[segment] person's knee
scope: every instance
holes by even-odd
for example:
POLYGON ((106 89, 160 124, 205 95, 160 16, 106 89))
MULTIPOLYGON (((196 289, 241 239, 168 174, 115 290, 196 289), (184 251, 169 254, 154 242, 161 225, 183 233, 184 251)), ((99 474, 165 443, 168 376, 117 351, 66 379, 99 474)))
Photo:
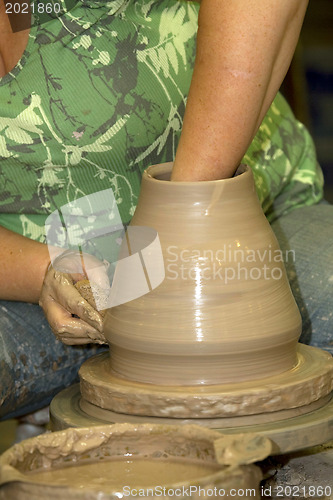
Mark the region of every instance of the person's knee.
POLYGON ((3 359, 0 360, 0 381, 1 379, 0 388, 0 418, 4 417, 14 409, 17 405, 16 397, 15 384, 16 377, 13 360, 15 362, 15 355, 13 352, 11 362, 10 364, 3 359))
POLYGON ((333 296, 331 292, 333 277, 333 233, 332 229, 333 211, 333 206, 326 203, 321 203, 313 206, 296 209, 285 216, 281 217, 272 223, 272 227, 276 235, 284 255, 287 250, 293 250, 294 259, 285 263, 288 277, 295 298, 301 313, 303 322, 303 328, 301 342, 323 348, 333 352, 333 335, 331 329, 333 318, 333 296))

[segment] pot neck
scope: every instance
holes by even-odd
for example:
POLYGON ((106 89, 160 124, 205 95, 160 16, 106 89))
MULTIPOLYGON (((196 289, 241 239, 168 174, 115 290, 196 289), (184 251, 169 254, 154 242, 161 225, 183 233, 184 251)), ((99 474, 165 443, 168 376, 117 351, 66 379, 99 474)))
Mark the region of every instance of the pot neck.
POLYGON ((171 182, 170 179, 172 168, 172 163, 164 163, 166 164, 155 165, 146 169, 143 175, 139 203, 143 200, 149 199, 154 205, 179 203, 188 206, 199 206, 205 205, 210 206, 217 203, 224 203, 230 201, 234 202, 235 199, 251 201, 258 200, 256 192, 252 170, 246 165, 240 165, 232 178, 210 181, 188 182, 171 182))

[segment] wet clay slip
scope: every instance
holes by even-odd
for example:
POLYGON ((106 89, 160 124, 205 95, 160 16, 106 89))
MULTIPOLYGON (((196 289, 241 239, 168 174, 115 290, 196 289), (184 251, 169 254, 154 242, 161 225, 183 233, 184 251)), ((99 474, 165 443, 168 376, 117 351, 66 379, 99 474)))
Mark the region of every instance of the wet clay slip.
POLYGON ((147 496, 152 499, 159 496, 165 487, 163 498, 175 497, 175 487, 184 489, 185 495, 195 499, 203 496, 203 492, 213 498, 219 498, 223 490, 225 495, 232 490, 252 489, 251 498, 260 498, 258 491, 262 475, 259 468, 251 464, 267 457, 271 450, 271 442, 266 438, 254 435, 246 436, 224 436, 214 431, 197 426, 136 425, 120 424, 97 427, 74 429, 44 435, 24 441, 8 450, 0 458, 0 500, 60 499, 103 500, 121 498, 124 493, 135 491, 137 496, 147 496))
MULTIPOLYGON (((138 205, 131 223, 132 227, 152 228, 157 231, 163 254, 165 277, 160 285, 138 298, 109 309, 106 314, 104 333, 110 347, 110 353, 86 361, 80 369, 82 399, 98 407, 125 414, 150 415, 173 418, 214 418, 277 412, 300 407, 311 408, 311 404, 323 398, 324 403, 333 386, 333 365, 331 356, 323 351, 298 344, 301 328, 301 318, 287 280, 282 254, 275 236, 262 210, 255 189, 252 170, 241 164, 233 178, 206 182, 170 182, 171 163, 150 167, 144 172, 138 205)), ((140 260, 146 264, 147 283, 153 277, 150 265, 155 257, 141 251, 140 260)), ((133 247, 141 246, 133 241, 133 247)))

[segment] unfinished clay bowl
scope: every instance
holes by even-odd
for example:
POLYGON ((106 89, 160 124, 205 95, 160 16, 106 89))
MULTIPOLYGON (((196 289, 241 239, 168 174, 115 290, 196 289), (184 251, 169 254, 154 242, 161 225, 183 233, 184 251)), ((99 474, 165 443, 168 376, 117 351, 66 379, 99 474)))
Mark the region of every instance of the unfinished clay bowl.
MULTIPOLYGON (((251 169, 241 164, 233 178, 206 182, 170 182, 171 163, 149 167, 144 173, 139 200, 131 225, 154 228, 158 234, 163 252, 165 279, 158 287, 136 299, 109 309, 105 321, 105 335, 111 349, 110 371, 118 377, 140 383, 179 386, 196 386, 253 381, 291 370, 297 363, 297 344, 301 329, 301 318, 286 277, 282 254, 275 236, 263 212, 257 196, 251 169)), ((146 264, 148 280, 152 275, 147 255, 140 259, 146 264)))
POLYGON ((233 493, 234 498, 244 497, 244 490, 251 490, 251 498, 259 498, 259 483, 262 477, 261 470, 252 463, 267 457, 272 449, 269 439, 254 435, 224 436, 217 432, 197 426, 154 425, 146 424, 140 425, 118 424, 77 429, 73 429, 42 435, 22 442, 7 450, 0 458, 0 500, 7 500, 64 500, 115 500, 128 495, 130 499, 141 495, 141 490, 147 498, 186 496, 196 500, 205 496, 217 498, 233 493), (186 492, 180 496, 179 491, 186 492))

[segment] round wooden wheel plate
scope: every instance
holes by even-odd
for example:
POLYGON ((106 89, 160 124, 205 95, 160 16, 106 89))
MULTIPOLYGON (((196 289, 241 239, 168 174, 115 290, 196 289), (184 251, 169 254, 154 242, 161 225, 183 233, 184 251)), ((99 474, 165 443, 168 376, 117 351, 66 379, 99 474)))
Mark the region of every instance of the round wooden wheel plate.
POLYGON ((272 455, 276 455, 293 452, 324 443, 333 439, 333 400, 329 396, 325 398, 326 402, 318 409, 313 409, 302 415, 288 418, 284 413, 284 420, 250 423, 243 419, 248 417, 241 417, 214 419, 173 419, 157 417, 147 417, 131 415, 125 415, 97 408, 96 416, 91 416, 83 410, 81 406, 87 408, 92 405, 82 400, 78 383, 58 393, 51 403, 50 410, 52 430, 61 430, 70 427, 83 427, 99 425, 110 423, 144 423, 142 422, 165 424, 193 423, 216 429, 226 434, 235 434, 253 432, 264 435, 270 438, 273 444, 273 450, 272 455))
POLYGON ((245 382, 232 384, 201 386, 165 386, 139 383, 119 378, 110 372, 109 353, 107 352, 93 357, 84 362, 79 371, 81 394, 84 401, 101 409, 128 415, 184 419, 211 419, 251 417, 251 422, 280 420, 312 411, 314 405, 325 405, 325 397, 329 395, 333 389, 333 358, 328 352, 298 343, 298 363, 293 369, 275 376, 250 382, 245 382), (286 417, 277 413, 287 411, 286 417))

